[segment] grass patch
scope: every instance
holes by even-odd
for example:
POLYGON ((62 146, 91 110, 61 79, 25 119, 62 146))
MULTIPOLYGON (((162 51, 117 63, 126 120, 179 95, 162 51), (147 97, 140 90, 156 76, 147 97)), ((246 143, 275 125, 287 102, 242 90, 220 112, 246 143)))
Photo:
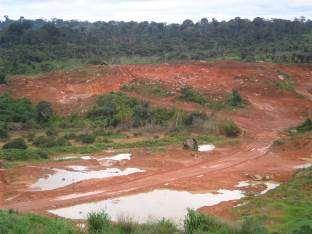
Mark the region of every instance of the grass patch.
POLYGON ((146 96, 165 97, 172 96, 172 92, 165 87, 164 85, 159 82, 147 81, 135 81, 128 84, 123 85, 121 89, 124 91, 131 92, 133 92, 146 96))
POLYGON ((196 103, 205 106, 209 107, 209 108, 218 110, 225 109, 242 108, 246 106, 247 102, 247 101, 243 99, 243 98, 237 90, 233 90, 231 94, 213 95, 207 95, 191 87, 185 87, 181 89, 180 93, 181 93, 178 99, 184 101, 196 103))
POLYGON ((265 221, 270 233, 278 233, 282 234, 293 233, 312 233, 310 232, 295 232, 301 230, 312 230, 312 167, 304 170, 300 170, 291 181, 282 185, 276 189, 262 196, 258 197, 247 198, 248 204, 236 209, 236 212, 241 216, 249 216, 251 215, 259 219, 263 219, 265 221))
POLYGON ((7 234, 29 234, 33 233, 40 234, 76 234, 80 233, 74 226, 74 225, 68 222, 63 219, 54 219, 40 216, 31 214, 19 214, 15 212, 11 211, 7 211, 1 210, 0 213, 0 233, 7 234))
POLYGON ((291 92, 295 90, 295 82, 291 77, 289 74, 279 71, 278 70, 280 80, 275 83, 277 84, 275 84, 278 89, 286 91, 290 91, 291 92))

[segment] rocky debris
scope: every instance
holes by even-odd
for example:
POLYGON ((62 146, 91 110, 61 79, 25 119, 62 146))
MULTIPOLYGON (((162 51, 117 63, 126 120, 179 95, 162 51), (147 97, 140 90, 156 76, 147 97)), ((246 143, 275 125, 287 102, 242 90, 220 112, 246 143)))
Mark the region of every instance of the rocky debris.
POLYGON ((263 177, 261 175, 258 174, 250 176, 253 180, 258 181, 262 181, 263 179, 263 177))
POLYGON ((198 151, 198 144, 196 140, 197 139, 191 138, 193 139, 187 139, 183 144, 183 148, 185 149, 189 149, 194 151, 198 151))

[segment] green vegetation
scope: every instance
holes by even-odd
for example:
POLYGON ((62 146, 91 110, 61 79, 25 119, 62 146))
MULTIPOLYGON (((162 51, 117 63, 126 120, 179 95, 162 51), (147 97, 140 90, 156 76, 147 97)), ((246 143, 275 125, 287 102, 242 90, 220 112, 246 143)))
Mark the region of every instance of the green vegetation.
POLYGON ((47 122, 48 121, 52 118, 53 114, 53 110, 51 104, 45 101, 41 101, 43 102, 39 102, 36 107, 36 118, 38 122, 43 123, 47 122))
POLYGON ((171 96, 172 94, 166 87, 159 82, 154 82, 148 81, 150 82, 142 81, 136 81, 131 83, 123 85, 121 89, 124 91, 133 92, 146 96, 165 97, 171 96))
POLYGON ((31 102, 25 98, 21 99, 14 99, 9 96, 9 95, 5 94, 0 96, 0 122, 9 123, 7 122, 24 123, 30 123, 33 119, 34 121, 35 113, 35 109, 31 102))
POLYGON ((278 70, 280 80, 276 82, 276 87, 281 90, 288 91, 294 91, 295 87, 295 83, 289 74, 279 71, 278 70))
POLYGON ((237 90, 233 90, 231 95, 230 96, 228 100, 228 104, 233 107, 244 107, 245 103, 244 99, 242 98, 240 94, 237 90))
POLYGON ((234 108, 238 107, 241 108, 245 106, 246 105, 246 101, 242 98, 240 94, 237 90, 233 90, 231 94, 229 96, 225 95, 223 95, 227 97, 223 97, 219 101, 218 98, 213 96, 210 97, 191 87, 183 87, 180 92, 181 94, 179 98, 181 100, 189 102, 193 102, 199 104, 203 106, 206 106, 212 109, 217 109, 234 108))
POLYGON ((19 161, 36 160, 48 159, 48 154, 47 152, 40 149, 34 149, 28 148, 26 149, 11 149, 1 150, 0 153, 0 157, 9 161, 19 161))
POLYGON ((251 61, 262 60, 291 63, 304 63, 311 62, 311 22, 304 19, 297 19, 293 21, 278 19, 267 20, 262 18, 256 18, 252 20, 237 18, 227 21, 218 21, 214 19, 209 21, 205 18, 195 23, 190 20, 186 20, 181 24, 170 24, 150 22, 97 22, 93 23, 55 19, 51 21, 19 19, 15 21, 8 18, 0 22, 0 81, 4 82, 6 75, 45 72, 66 67, 71 67, 86 63, 95 64, 118 63, 164 62, 178 60, 207 60, 223 58, 236 59, 251 61))
POLYGON ((301 133, 312 131, 312 121, 309 117, 307 120, 296 128, 297 131, 301 133))
POLYGON ((0 150, 0 157, 9 160, 35 160, 48 158, 48 155, 54 155, 62 153, 90 153, 110 148, 162 147, 171 144, 181 144, 192 133, 196 136, 206 138, 206 142, 213 141, 227 141, 220 134, 233 137, 239 135, 233 133, 239 130, 235 124, 231 122, 233 130, 231 134, 227 131, 222 130, 226 128, 217 120, 199 112, 186 112, 182 110, 152 107, 146 102, 141 102, 134 98, 130 97, 123 93, 112 93, 99 97, 93 108, 87 114, 80 116, 61 117, 54 114, 50 104, 45 102, 39 103, 35 108, 27 99, 14 99, 7 95, 0 96, 1 104, 4 110, 0 127, 1 131, 1 139, 6 142, 2 150, 0 150), (125 129, 129 132, 129 128, 138 130, 149 129, 149 131, 161 131, 163 136, 159 138, 151 140, 139 140, 135 142, 118 141, 117 138, 125 138, 125 135, 118 133, 119 130, 125 129), (20 138, 17 143, 9 141, 11 135, 20 138), (12 108, 20 110, 16 112, 12 108), (28 110, 24 112, 21 110, 28 110))
POLYGON ((241 216, 251 215, 260 220, 264 220, 271 234, 272 233, 278 233, 283 234, 294 233, 311 233, 312 227, 312 167, 299 171, 290 182, 281 185, 281 186, 265 195, 258 197, 246 198, 248 202, 247 204, 237 209, 237 213, 241 216), (307 229, 307 232, 303 231, 307 229))
POLYGON ((77 139, 78 140, 83 143, 86 144, 91 144, 95 142, 96 138, 96 136, 92 134, 82 134, 78 136, 77 139))
POLYGON ((62 219, 54 219, 40 216, 31 214, 19 214, 13 211, 8 211, 0 210, 0 233, 7 234, 29 234, 33 233, 56 234, 79 234, 78 230, 71 224, 62 219))
POLYGON ((239 127, 232 121, 225 121, 224 123, 220 124, 220 128, 221 132, 222 133, 227 136, 230 137, 236 137, 241 134, 241 131, 239 127))
POLYGON ((15 139, 14 139, 10 141, 4 145, 3 146, 2 148, 5 149, 23 149, 21 150, 27 149, 27 146, 25 140, 22 138, 17 138, 15 139))
POLYGON ((183 87, 180 92, 181 92, 181 96, 179 98, 182 100, 189 102, 193 102, 201 105, 205 105, 207 102, 207 101, 203 94, 196 90, 191 87, 183 87))
POLYGON ((63 137, 49 136, 38 136, 40 137, 36 137, 33 141, 33 145, 38 147, 41 148, 48 148, 60 146, 65 146, 70 145, 68 141, 63 137))

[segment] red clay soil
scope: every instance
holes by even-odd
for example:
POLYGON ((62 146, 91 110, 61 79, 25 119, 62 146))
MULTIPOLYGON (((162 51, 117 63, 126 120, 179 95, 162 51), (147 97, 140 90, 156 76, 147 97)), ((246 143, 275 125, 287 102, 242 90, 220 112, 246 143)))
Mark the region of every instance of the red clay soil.
MULTIPOLYGON (((221 90, 229 92, 234 88, 239 90, 250 103, 248 107, 241 110, 230 112, 220 112, 215 114, 230 117, 244 130, 244 134, 240 139, 241 144, 232 146, 225 146, 210 152, 194 153, 172 146, 168 147, 164 152, 147 152, 142 149, 133 150, 133 159, 118 165, 120 167, 139 167, 147 172, 127 176, 84 181, 59 189, 48 191, 31 191, 27 188, 39 178, 48 174, 50 167, 62 168, 67 165, 84 165, 94 169, 102 168, 96 160, 78 161, 54 162, 34 167, 27 166, 10 169, 3 172, 6 183, 1 185, 5 187, 4 199, 2 207, 15 209, 25 212, 31 211, 44 214, 49 209, 68 206, 72 205, 146 191, 157 188, 165 188, 198 192, 213 191, 220 189, 233 189, 241 181, 252 180, 252 175, 260 175, 279 182, 288 181, 295 171, 294 167, 312 160, 312 141, 308 141, 297 147, 284 146, 280 148, 273 147, 273 142, 283 135, 282 131, 290 127, 297 125, 307 118, 312 116, 312 103, 310 91, 312 87, 312 66, 289 66, 261 63, 217 62, 212 64, 206 63, 167 65, 130 65, 106 67, 92 67, 83 75, 77 72, 57 72, 31 79, 21 77, 12 79, 6 89, 17 97, 28 97, 34 101, 49 100, 62 113, 67 114, 74 110, 86 110, 95 98, 98 95, 119 89, 122 84, 130 82, 134 79, 148 79, 161 81, 173 89, 178 89, 182 86, 189 85, 207 92, 215 93, 221 90), (279 80, 280 71, 289 74, 296 83, 296 92, 279 91, 273 84, 279 80), (59 196, 83 192, 100 191, 96 194, 83 196, 79 198, 59 201, 55 199, 59 196)), ((229 209, 236 203, 223 203, 218 206, 201 209, 207 212, 225 217, 230 217, 229 209)), ((182 108, 187 106, 166 99, 160 100, 152 99, 153 104, 172 105, 177 105, 182 108)), ((198 109, 197 105, 190 105, 189 109, 198 109)))

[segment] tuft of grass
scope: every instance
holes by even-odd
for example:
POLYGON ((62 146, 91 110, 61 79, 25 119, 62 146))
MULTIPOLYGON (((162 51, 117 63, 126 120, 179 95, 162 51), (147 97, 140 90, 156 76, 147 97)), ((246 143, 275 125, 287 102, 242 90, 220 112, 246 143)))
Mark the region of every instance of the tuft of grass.
POLYGON ((121 89, 124 91, 133 92, 146 96, 166 97, 171 96, 172 96, 172 92, 165 87, 164 85, 159 82, 145 81, 134 81, 134 82, 127 84, 123 85, 121 89))
POLYGON ((92 213, 88 215, 87 224, 88 222, 88 228, 89 234, 109 233, 111 233, 111 226, 112 224, 110 218, 107 213, 103 212, 99 213, 92 213))
POLYGON ((107 213, 103 212, 98 213, 93 213, 89 214, 87 222, 88 222, 88 234, 104 234, 108 233, 113 234, 170 234, 181 233, 176 226, 176 225, 169 221, 164 219, 157 222, 148 222, 143 224, 139 224, 134 222, 130 219, 126 219, 120 220, 116 223, 113 223, 107 213))

